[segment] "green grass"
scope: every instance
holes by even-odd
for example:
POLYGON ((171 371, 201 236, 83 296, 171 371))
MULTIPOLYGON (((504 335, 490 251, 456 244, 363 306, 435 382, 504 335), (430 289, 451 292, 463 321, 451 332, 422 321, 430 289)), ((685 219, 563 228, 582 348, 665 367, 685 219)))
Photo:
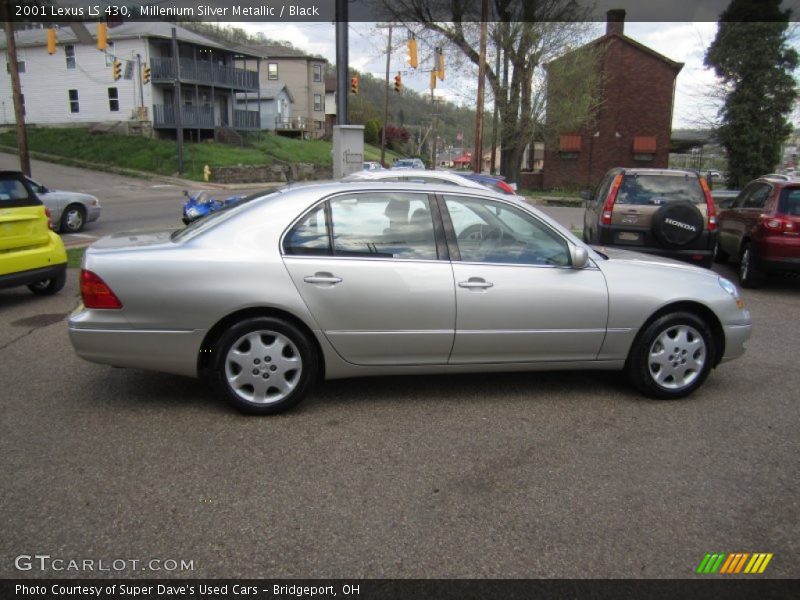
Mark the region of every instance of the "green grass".
POLYGON ((80 268, 82 259, 85 250, 84 246, 79 248, 70 248, 66 249, 68 261, 68 268, 80 268))
MULTIPOLYGON (((177 150, 175 141, 100 133, 93 134, 84 128, 48 128, 28 127, 29 151, 59 157, 60 162, 83 161, 100 165, 106 168, 121 168, 168 176, 177 175, 177 150)), ((318 167, 330 168, 332 164, 332 143, 321 140, 301 140, 261 133, 246 136, 252 147, 241 148, 217 143, 184 143, 184 178, 201 181, 204 164, 214 167, 242 165, 259 165, 270 164, 274 161, 310 163, 318 167)), ((15 131, 0 132, 0 145, 16 147, 17 143, 15 131)), ((364 160, 379 160, 380 149, 369 145, 365 145, 364 160)), ((387 150, 385 159, 390 163, 400 155, 387 150)))

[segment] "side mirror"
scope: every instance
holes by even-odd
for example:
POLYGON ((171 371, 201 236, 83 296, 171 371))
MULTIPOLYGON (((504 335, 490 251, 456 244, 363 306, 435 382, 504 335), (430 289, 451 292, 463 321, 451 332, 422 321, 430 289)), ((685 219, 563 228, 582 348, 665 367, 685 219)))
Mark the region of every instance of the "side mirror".
POLYGON ((590 190, 581 190, 580 195, 581 199, 587 202, 591 201, 592 199, 592 191, 590 190))
POLYGON ((571 267, 574 269, 582 269, 587 266, 589 259, 588 251, 582 246, 570 245, 570 249, 571 267))

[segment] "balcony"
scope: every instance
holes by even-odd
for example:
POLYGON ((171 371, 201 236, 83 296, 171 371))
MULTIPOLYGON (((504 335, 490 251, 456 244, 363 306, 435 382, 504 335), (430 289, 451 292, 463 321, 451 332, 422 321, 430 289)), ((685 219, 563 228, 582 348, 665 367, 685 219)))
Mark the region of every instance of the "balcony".
POLYGON ((306 139, 320 137, 324 134, 324 122, 303 117, 295 117, 285 118, 278 116, 275 119, 275 130, 276 134, 288 137, 297 137, 306 139))
MULTIPOLYGON (((255 92, 259 89, 258 72, 221 65, 208 61, 197 61, 185 58, 180 58, 180 81, 184 83, 194 83, 207 86, 221 87, 241 91, 251 91, 255 92)), ((154 83, 172 83, 175 79, 175 66, 172 58, 150 58, 151 78, 154 83)))
MULTIPOLYGON (((221 126, 228 126, 228 122, 215 122, 214 111, 211 106, 203 106, 183 105, 181 112, 181 127, 188 129, 214 129, 221 126)), ((153 127, 158 128, 176 128, 176 106, 172 104, 153 106, 153 127)), ((233 119, 233 129, 247 131, 260 130, 260 114, 256 111, 234 110, 233 119)))

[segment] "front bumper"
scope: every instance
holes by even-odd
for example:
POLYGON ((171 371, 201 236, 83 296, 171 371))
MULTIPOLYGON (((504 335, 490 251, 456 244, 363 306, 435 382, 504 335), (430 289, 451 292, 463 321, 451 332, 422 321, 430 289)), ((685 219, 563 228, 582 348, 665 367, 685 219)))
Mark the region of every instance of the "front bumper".
POLYGON ((727 325, 723 327, 725 338, 725 352, 720 362, 726 362, 741 357, 745 352, 745 347, 746 341, 750 338, 752 331, 752 326, 750 323, 741 325, 727 325))
POLYGON ((87 214, 86 218, 87 222, 93 222, 99 219, 101 212, 101 208, 98 204, 97 206, 90 206, 87 210, 87 214))

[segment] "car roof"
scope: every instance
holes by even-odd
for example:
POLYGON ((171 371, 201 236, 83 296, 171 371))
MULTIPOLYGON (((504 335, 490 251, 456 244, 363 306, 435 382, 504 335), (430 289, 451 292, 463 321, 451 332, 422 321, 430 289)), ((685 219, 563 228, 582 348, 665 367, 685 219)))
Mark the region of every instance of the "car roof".
POLYGON ((652 175, 675 176, 700 176, 697 171, 690 169, 676 169, 668 168, 664 169, 635 167, 620 167, 614 170, 624 173, 636 175, 641 174, 652 175))

